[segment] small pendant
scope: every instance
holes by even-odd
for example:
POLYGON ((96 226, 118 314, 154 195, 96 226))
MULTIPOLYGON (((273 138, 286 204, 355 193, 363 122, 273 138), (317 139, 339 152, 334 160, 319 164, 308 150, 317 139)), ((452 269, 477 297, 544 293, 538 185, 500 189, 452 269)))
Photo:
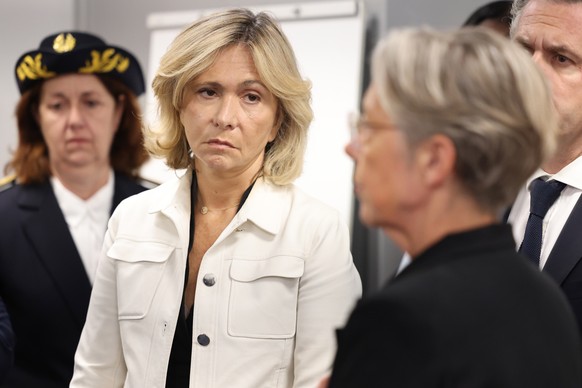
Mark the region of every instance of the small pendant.
POLYGON ((206 206, 202 206, 200 210, 200 213, 204 215, 208 213, 208 208, 206 206))

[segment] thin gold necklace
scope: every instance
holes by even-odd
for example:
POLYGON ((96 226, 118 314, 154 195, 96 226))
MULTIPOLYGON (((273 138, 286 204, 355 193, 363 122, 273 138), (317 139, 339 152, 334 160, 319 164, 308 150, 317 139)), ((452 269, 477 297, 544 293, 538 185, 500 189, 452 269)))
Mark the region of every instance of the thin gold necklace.
POLYGON ((223 212, 237 207, 241 204, 239 203, 238 203, 232 206, 224 208, 216 209, 211 209, 204 205, 200 195, 200 193, 198 193, 197 198, 199 202, 201 205, 199 212, 203 215, 205 215, 209 212, 223 212))
POLYGON ((239 206, 239 204, 237 204, 235 205, 230 207, 218 209, 211 209, 204 205, 201 205, 200 212, 201 214, 205 215, 209 212, 221 212, 235 208, 239 206))

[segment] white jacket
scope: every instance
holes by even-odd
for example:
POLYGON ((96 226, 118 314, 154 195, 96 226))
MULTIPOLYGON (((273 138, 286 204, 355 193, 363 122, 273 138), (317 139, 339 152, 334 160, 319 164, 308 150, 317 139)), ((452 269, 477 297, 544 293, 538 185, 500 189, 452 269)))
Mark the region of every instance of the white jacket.
MULTIPOLYGON (((279 187, 258 179, 244 205, 203 257, 198 276, 193 314, 193 342, 190 388, 316 387, 320 379, 329 372, 335 352, 335 329, 342 326, 361 293, 361 283, 349 250, 349 233, 338 212, 304 194, 294 186, 279 187), (205 347, 196 340, 204 334, 210 341, 205 347)), ((183 293, 189 233, 191 172, 185 176, 127 199, 119 205, 110 220, 91 298, 87 319, 75 357, 75 369, 71 387, 130 387, 135 388, 164 387, 170 352, 183 293)))

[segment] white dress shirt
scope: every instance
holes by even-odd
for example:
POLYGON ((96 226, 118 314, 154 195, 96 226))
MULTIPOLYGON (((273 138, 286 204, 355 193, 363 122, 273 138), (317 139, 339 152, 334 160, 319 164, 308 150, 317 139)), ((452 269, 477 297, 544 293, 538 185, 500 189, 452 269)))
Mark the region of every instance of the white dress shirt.
POLYGON ((113 199, 114 185, 114 176, 113 171, 110 171, 109 179, 106 184, 87 200, 83 200, 64 186, 57 177, 51 177, 51 183, 58 203, 60 207, 70 231, 90 281, 93 284, 109 217, 113 199))
POLYGON ((540 259, 540 268, 543 268, 567 220, 582 192, 582 156, 580 156, 557 173, 553 175, 547 173, 540 168, 527 180, 526 184, 520 191, 509 215, 508 222, 512 225, 514 237, 517 245, 517 250, 521 245, 523 239, 529 214, 530 204, 530 194, 529 189, 532 181, 540 177, 547 177, 548 180, 554 179, 566 184, 560 196, 550 208, 543 221, 541 254, 540 259))
POLYGON ((410 254, 408 252, 404 252, 398 268, 396 272, 396 275, 400 274, 412 261, 410 254))

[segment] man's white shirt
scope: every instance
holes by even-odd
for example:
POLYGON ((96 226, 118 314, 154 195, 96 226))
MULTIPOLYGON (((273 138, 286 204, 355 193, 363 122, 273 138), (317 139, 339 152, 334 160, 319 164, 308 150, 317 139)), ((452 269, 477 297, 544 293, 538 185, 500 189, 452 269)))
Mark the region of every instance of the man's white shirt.
POLYGON ((566 184, 560 196, 550 208, 543 221, 541 254, 540 259, 540 268, 544 267, 551 252, 566 222, 582 193, 582 156, 580 156, 557 173, 552 175, 547 173, 540 168, 528 179, 526 183, 519 192, 509 215, 508 221, 512 226, 513 234, 517 245, 516 250, 520 247, 523 239, 529 214, 530 204, 530 193, 529 188, 533 180, 542 177, 548 180, 554 179, 566 184))

